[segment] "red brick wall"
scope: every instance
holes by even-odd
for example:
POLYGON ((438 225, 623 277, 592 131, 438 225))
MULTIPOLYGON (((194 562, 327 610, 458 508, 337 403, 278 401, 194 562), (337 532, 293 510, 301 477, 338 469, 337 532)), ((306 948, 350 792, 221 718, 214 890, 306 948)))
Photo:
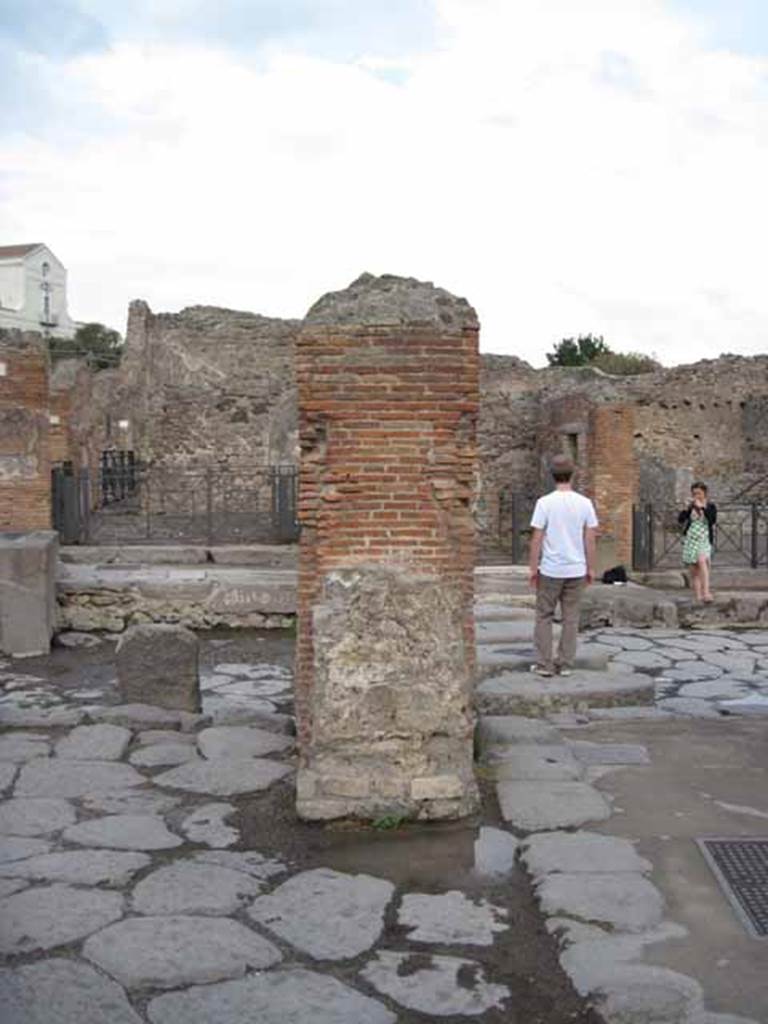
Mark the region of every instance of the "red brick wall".
POLYGON ((0 362, 5 365, 5 374, 0 377, 0 530, 50 529, 51 517, 48 405, 49 371, 47 351, 40 336, 10 332, 0 338, 0 362))
POLYGON ((590 413, 589 426, 588 459, 589 492, 595 503, 600 521, 599 542, 604 545, 613 543, 616 562, 630 567, 632 560, 632 506, 638 499, 638 468, 634 450, 634 415, 631 406, 615 404, 596 405, 590 413))
POLYGON ((310 609, 317 598, 325 575, 336 568, 378 563, 401 564, 459 586, 466 597, 465 639, 468 657, 474 658, 473 588, 474 538, 471 504, 475 479, 479 360, 477 328, 442 334, 436 327, 328 327, 309 324, 299 337, 297 353, 301 455, 300 488, 299 630, 297 658, 297 699, 300 737, 305 744, 312 732, 306 705, 312 684, 313 644, 310 609))

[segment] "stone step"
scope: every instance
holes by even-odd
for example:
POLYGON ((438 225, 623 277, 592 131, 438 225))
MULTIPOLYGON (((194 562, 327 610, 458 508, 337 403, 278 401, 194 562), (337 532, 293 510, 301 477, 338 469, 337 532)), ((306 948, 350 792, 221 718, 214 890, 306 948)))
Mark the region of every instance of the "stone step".
MULTIPOLYGON (((477 647, 477 671, 479 680, 505 673, 528 673, 532 664, 536 662, 536 651, 528 637, 529 643, 505 644, 480 643, 477 647)), ((611 655, 611 650, 606 647, 599 649, 597 645, 578 643, 573 669, 597 672, 605 670, 611 655)))
POLYGON ((512 605, 504 602, 477 601, 474 608, 474 615, 476 623, 484 622, 513 621, 526 621, 532 623, 536 614, 531 608, 512 605))
POLYGON ((654 700, 654 680, 642 674, 627 674, 619 672, 593 672, 576 670, 571 676, 544 679, 530 673, 508 672, 483 680, 476 689, 475 704, 481 714, 496 716, 514 715, 537 718, 563 711, 583 712, 592 707, 611 707, 631 705, 650 706, 654 700))

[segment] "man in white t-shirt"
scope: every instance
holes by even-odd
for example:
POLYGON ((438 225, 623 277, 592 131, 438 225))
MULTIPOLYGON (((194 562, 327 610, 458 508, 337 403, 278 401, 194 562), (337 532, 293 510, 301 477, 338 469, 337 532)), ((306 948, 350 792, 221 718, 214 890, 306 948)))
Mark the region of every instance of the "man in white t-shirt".
POLYGON ((581 595, 585 585, 594 581, 595 537, 598 522, 592 502, 572 489, 573 463, 564 455, 553 457, 550 467, 555 483, 555 489, 537 501, 531 521, 533 532, 530 554, 530 583, 537 591, 534 641, 538 660, 532 670, 541 676, 570 675, 576 650, 581 595), (553 661, 553 618, 558 601, 561 605, 562 629, 557 656, 553 661))

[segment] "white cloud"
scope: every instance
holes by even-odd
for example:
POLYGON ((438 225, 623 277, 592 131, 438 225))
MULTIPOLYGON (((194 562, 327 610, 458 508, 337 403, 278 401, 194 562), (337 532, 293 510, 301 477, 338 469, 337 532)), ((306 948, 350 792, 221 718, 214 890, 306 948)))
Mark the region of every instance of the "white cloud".
POLYGON ((768 181, 767 61, 706 49, 693 24, 671 16, 662 2, 537 0, 436 0, 444 25, 439 49, 416 58, 344 64, 275 49, 258 65, 221 49, 126 46, 66 63, 57 80, 63 95, 86 95, 104 109, 92 136, 66 143, 17 136, 2 147, 6 179, 0 210, 7 241, 46 240, 69 267, 72 313, 122 327, 127 300, 145 296, 156 310, 206 302, 298 317, 325 289, 342 287, 363 269, 425 277, 468 297, 481 312, 484 349, 513 352, 537 362, 559 337, 587 331, 604 334, 613 347, 656 352, 669 363, 729 352, 766 350, 768 307, 762 252, 768 228, 763 182, 768 181), (402 87, 380 75, 381 70, 408 72, 402 87))

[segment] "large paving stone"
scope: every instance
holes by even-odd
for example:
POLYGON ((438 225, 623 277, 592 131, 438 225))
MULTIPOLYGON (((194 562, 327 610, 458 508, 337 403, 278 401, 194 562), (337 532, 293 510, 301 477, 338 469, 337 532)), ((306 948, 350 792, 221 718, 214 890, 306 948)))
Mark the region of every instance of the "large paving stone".
POLYGON ((82 722, 85 716, 84 709, 68 707, 20 707, 14 704, 0 705, 0 726, 19 728, 38 728, 67 727, 75 726, 82 722))
POLYGON ((78 726, 57 743, 55 750, 57 757, 80 761, 115 761, 121 759, 131 740, 131 731, 123 727, 104 723, 102 724, 78 726))
POLYGON ((130 763, 139 768, 171 767, 199 759, 199 755, 195 747, 189 744, 181 742, 166 742, 162 743, 150 744, 133 751, 129 758, 130 763))
POLYGON ((370 948, 378 940, 383 928, 384 914, 395 888, 390 882, 363 874, 350 876, 323 867, 294 876, 269 895, 257 898, 248 912, 252 918, 289 943, 318 960, 341 960, 355 957, 370 948))
POLYGON ((729 674, 750 674, 754 671, 758 656, 754 653, 746 651, 726 651, 724 652, 703 652, 702 657, 704 662, 719 667, 729 674))
POLYGON ((166 708, 194 713, 200 711, 199 660, 199 640, 191 630, 175 625, 142 624, 131 627, 121 636, 116 649, 118 684, 122 699, 127 703, 147 703, 166 708))
POLYGON ((104 721, 136 730, 165 729, 175 730, 191 728, 200 716, 143 703, 127 703, 93 709, 89 711, 90 717, 96 720, 104 721))
POLYGON ((234 913, 262 891, 262 885, 254 878, 242 872, 216 865, 183 860, 160 868, 140 881, 133 890, 132 905, 136 912, 146 915, 173 915, 178 914, 229 915, 234 913))
MULTIPOLYGON (((532 642, 535 620, 531 617, 526 619, 481 619, 476 622, 476 637, 478 644, 501 644, 519 642, 532 642)), ((559 636, 560 630, 557 626, 554 631, 555 636, 559 636)))
POLYGON ((144 778, 129 765, 109 761, 103 762, 96 761, 78 762, 52 759, 30 761, 22 767, 14 790, 15 796, 58 797, 66 799, 78 798, 88 793, 124 790, 144 783, 144 778))
POLYGON ((156 791, 135 790, 120 790, 110 793, 87 793, 81 798, 82 806, 91 811, 103 814, 142 814, 161 815, 177 806, 181 801, 181 797, 156 791))
MULTIPOLYGON (((505 670, 509 672, 528 672, 531 666, 536 660, 536 652, 534 646, 513 646, 501 644, 483 644, 477 647, 478 674, 480 678, 496 675, 505 670)), ((574 660, 574 668, 590 671, 601 671, 605 669, 611 655, 609 651, 599 650, 596 645, 583 645, 579 644, 574 660)))
POLYGON ((106 978, 89 965, 66 959, 54 958, 12 969, 0 970, 0 1002, 3 1024, 141 1024, 141 1019, 130 1006, 122 989, 111 979, 106 978))
POLYGON ((51 844, 41 839, 11 836, 0 836, 0 864, 6 864, 48 852, 51 848, 51 844))
POLYGON ((221 695, 217 692, 209 696, 205 696, 203 700, 203 711, 207 718, 216 726, 229 726, 254 724, 267 729, 267 722, 278 718, 276 705, 270 701, 265 699, 228 697, 221 695))
POLYGON ((0 835, 31 836, 44 835, 58 831, 73 823, 76 818, 75 810, 67 801, 56 798, 17 798, 0 803, 0 835))
POLYGON ((218 726, 202 730, 198 736, 198 746, 201 753, 207 759, 233 758, 238 759, 258 758, 273 753, 284 751, 293 745, 291 740, 284 736, 255 727, 243 726, 218 726))
POLYGON ((630 651, 645 651, 653 648, 653 643, 648 636, 641 636, 630 633, 619 631, 615 631, 598 633, 597 636, 599 642, 608 645, 613 646, 621 650, 630 651))
POLYGON ((0 901, 0 953, 12 955, 50 949, 76 941, 118 920, 123 914, 123 896, 118 893, 78 889, 60 883, 51 886, 30 888, 0 901))
POLYGON ((478 721, 478 740, 480 748, 484 751, 490 747, 518 744, 530 744, 535 743, 550 744, 560 742, 560 737, 557 729, 538 718, 530 718, 512 715, 504 716, 482 715, 478 721))
POLYGON ((79 850, 47 853, 0 866, 0 876, 26 879, 39 882, 59 882, 77 885, 98 885, 121 886, 127 884, 136 873, 149 865, 150 859, 145 853, 121 852, 110 850, 79 850))
POLYGON ((653 650, 631 651, 622 651, 616 656, 615 661, 642 669, 646 669, 667 668, 671 666, 671 659, 667 658, 653 650))
POLYGON ((214 761, 204 761, 185 764, 154 777, 152 781, 159 786, 221 796, 228 796, 264 790, 291 772, 290 766, 262 759, 222 759, 214 761))
POLYGON ((238 829, 225 824, 226 819, 230 817, 236 812, 236 808, 228 803, 208 803, 196 809, 181 822, 180 829, 189 840, 196 843, 202 843, 214 848, 225 848, 232 845, 238 841, 240 834, 238 829))
POLYGON ((478 1016, 493 1008, 501 1008, 510 995, 509 988, 487 982, 481 966, 473 961, 446 956, 431 956, 425 965, 423 955, 381 950, 360 973, 376 989, 407 1008, 444 1020, 455 1015, 478 1016), (464 979, 467 975, 473 979, 470 987, 464 979))
POLYGON ((576 827, 590 821, 606 820, 610 815, 610 808, 604 797, 593 787, 583 782, 525 782, 501 781, 496 787, 503 819, 515 827, 528 832, 576 827))
POLYGON ((91 819, 69 827, 63 832, 63 838, 68 842, 84 846, 103 847, 127 850, 153 850, 174 848, 182 844, 183 840, 169 831, 161 818, 153 815, 112 815, 102 818, 91 819))
POLYGON ((578 831, 573 833, 559 832, 547 832, 530 836, 521 843, 521 858, 532 875, 537 878, 553 873, 600 873, 631 872, 646 873, 652 870, 651 863, 638 855, 633 844, 623 838, 578 831))
POLYGON ((584 769, 564 742, 554 745, 534 744, 529 746, 520 745, 492 750, 489 765, 492 777, 498 780, 504 779, 517 780, 577 780, 583 777, 584 769))
POLYGON ((463 893, 454 890, 439 895, 419 894, 407 894, 403 896, 398 915, 399 924, 410 929, 408 939, 415 942, 478 945, 487 946, 493 945, 496 933, 508 930, 507 911, 495 906, 482 899, 471 899, 463 893))
POLYGON ((105 928, 87 940, 82 953, 127 988, 154 988, 169 989, 187 985, 204 984, 243 976, 248 968, 259 970, 272 966, 281 960, 281 954, 275 946, 243 925, 233 920, 196 916, 131 918, 105 928))
POLYGON ((16 879, 10 879, 0 878, 0 900, 28 887, 30 883, 24 880, 16 879))
POLYGON ((483 680, 476 689, 475 702, 482 715, 500 716, 509 715, 535 718, 565 710, 581 710, 591 707, 652 704, 654 696, 653 680, 643 675, 618 671, 604 672, 575 671, 572 676, 543 679, 529 673, 507 673, 483 680))
POLYGON ((159 744, 171 743, 184 745, 195 747, 197 738, 195 734, 185 733, 171 729, 146 729, 137 733, 136 738, 136 742, 137 746, 142 747, 159 744))
POLYGON ((363 995, 335 979, 300 968, 294 968, 263 974, 253 974, 241 980, 190 988, 186 991, 161 995, 150 1002, 147 1013, 151 1024, 246 1024, 302 1024, 310 1021, 314 1024, 397 1024, 396 1015, 375 1000, 363 995))
POLYGON ((265 881, 286 872, 287 868, 284 863, 276 859, 267 857, 256 851, 236 852, 221 850, 209 850, 199 852, 193 855, 192 860, 196 862, 220 865, 235 870, 243 872, 255 878, 265 881))
POLYGON ((474 873, 483 877, 506 877, 514 869, 518 846, 518 840, 508 832, 492 827, 480 827, 474 846, 474 873))
POLYGON ((657 704, 659 710, 683 717, 702 718, 721 718, 714 704, 702 699, 683 697, 675 697, 659 700, 657 704))
POLYGON ((641 932, 659 924, 663 918, 664 904, 660 892, 647 880, 636 872, 610 873, 563 872, 545 875, 535 888, 543 911, 547 916, 565 914, 582 920, 605 923, 620 931, 641 932))
POLYGON ((752 692, 750 686, 741 679, 735 679, 724 676, 719 679, 695 682, 682 686, 679 691, 679 696, 685 698, 699 698, 707 700, 719 700, 738 699, 747 695, 752 692))
POLYGON ((0 762, 24 762, 36 758, 49 756, 49 745, 44 738, 34 738, 22 734, 18 735, 8 735, 0 737, 0 762))

